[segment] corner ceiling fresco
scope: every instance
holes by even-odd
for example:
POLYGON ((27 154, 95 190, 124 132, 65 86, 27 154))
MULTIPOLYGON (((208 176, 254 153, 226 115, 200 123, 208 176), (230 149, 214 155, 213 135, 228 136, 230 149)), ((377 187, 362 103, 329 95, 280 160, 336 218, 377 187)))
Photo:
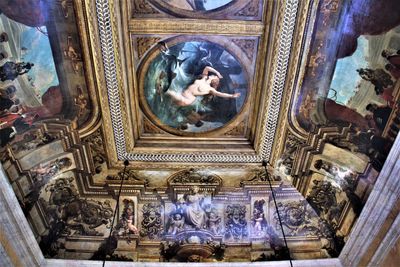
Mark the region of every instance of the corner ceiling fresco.
POLYGON ((14 138, 18 139, 18 135, 32 127, 34 122, 46 118, 53 118, 57 117, 74 121, 77 126, 83 126, 91 117, 91 105, 86 82, 79 36, 75 16, 70 2, 64 0, 60 3, 53 1, 46 2, 40 1, 14 1, 12 2, 1 2, 0 7, 1 12, 0 21, 1 42, 0 46, 1 60, 0 64, 1 108, 0 120, 1 124, 1 146, 4 146, 14 138))
POLYGON ((281 12, 287 8, 285 1, 277 1, 275 6, 268 1, 223 0, 219 1, 137 0, 116 2, 103 0, 91 1, 19 1, 0 4, 0 14, 1 162, 9 181, 45 258, 65 259, 171 262, 239 262, 285 260, 289 255, 294 260, 338 257, 372 190, 399 130, 400 46, 400 7, 396 1, 355 0, 351 2, 338 0, 302 1, 298 7, 293 41, 289 49, 291 54, 281 99, 274 97, 273 84, 279 77, 274 71, 282 56, 278 45, 286 17, 281 12), (234 161, 235 155, 263 158, 259 148, 266 137, 259 133, 269 129, 271 123, 264 123, 267 109, 275 100, 281 103, 267 172, 255 161, 234 161), (99 41, 103 30, 100 9, 111 10, 110 21, 104 23, 113 35, 106 44, 99 41), (141 160, 132 160, 124 173, 122 162, 129 154, 119 157, 116 150, 124 144, 133 155, 143 154, 141 160), (289 247, 289 254, 285 249, 277 211, 282 219, 282 225, 289 247), (117 131, 124 131, 126 144, 117 143, 117 131), (120 108, 119 122, 113 120, 114 108, 120 108), (219 33, 221 20, 232 27, 219 33), (214 161, 202 157, 206 152, 216 156, 214 161), (113 55, 116 59, 112 65, 116 71, 106 64, 113 55), (120 181, 124 183, 117 203, 120 181), (94 61, 94 72, 86 61, 94 61), (90 46, 79 40, 92 40, 90 46), (113 102, 114 96, 120 96, 120 102, 113 102), (113 47, 110 51, 104 49, 104 44, 113 47), (275 208, 272 191, 278 200, 275 208), (91 77, 96 79, 94 92, 91 77), (115 80, 106 79, 111 72, 115 80))

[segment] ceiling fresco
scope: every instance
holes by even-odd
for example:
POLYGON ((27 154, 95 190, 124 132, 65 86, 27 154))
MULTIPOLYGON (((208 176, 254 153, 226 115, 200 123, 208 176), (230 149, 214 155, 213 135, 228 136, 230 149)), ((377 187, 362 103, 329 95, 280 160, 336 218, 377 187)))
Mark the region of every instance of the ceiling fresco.
POLYGON ((341 253, 373 189, 399 130, 400 46, 400 8, 395 0, 375 1, 370 0, 272 1, 253 0, 189 1, 170 0, 78 1, 20 1, 0 3, 1 163, 20 206, 45 258, 150 262, 242 262, 335 258, 341 253), (285 248, 279 216, 289 249, 285 248), (269 161, 265 170, 261 165, 262 160, 269 161))
POLYGON ((40 1, 15 1, 0 4, 1 13, 0 17, 1 47, 0 79, 1 93, 1 146, 4 146, 14 138, 18 139, 18 135, 32 127, 35 122, 45 118, 52 118, 57 117, 74 121, 77 127, 84 127, 92 117, 92 107, 85 75, 84 63, 76 19, 71 3, 63 0, 61 4, 55 1, 44 2, 40 1))
POLYGON ((212 1, 202 0, 163 0, 159 1, 155 0, 131 0, 132 12, 132 16, 135 18, 161 18, 169 17, 182 18, 205 19, 224 19, 247 20, 262 20, 263 0, 253 0, 249 1, 241 0, 216 0, 212 1))
MULTIPOLYGON (((251 88, 249 80, 249 74, 254 72, 254 66, 243 50, 238 47, 227 46, 229 39, 221 37, 206 38, 215 42, 206 41, 200 37, 180 36, 165 40, 161 39, 155 46, 153 50, 147 53, 147 58, 143 59, 139 68, 139 75, 144 78, 139 85, 144 88, 140 90, 141 96, 140 100, 144 111, 151 121, 167 131, 180 134, 188 133, 207 132, 223 126, 236 118, 242 110, 248 95, 247 91, 251 88), (218 44, 225 44, 226 48, 218 44), (243 61, 238 59, 245 57, 243 61), (233 56, 236 51, 237 55, 233 56)), ((251 42, 256 48, 256 39, 234 39, 239 45, 243 42, 251 42)), ((255 51, 248 51, 251 58, 255 51)))

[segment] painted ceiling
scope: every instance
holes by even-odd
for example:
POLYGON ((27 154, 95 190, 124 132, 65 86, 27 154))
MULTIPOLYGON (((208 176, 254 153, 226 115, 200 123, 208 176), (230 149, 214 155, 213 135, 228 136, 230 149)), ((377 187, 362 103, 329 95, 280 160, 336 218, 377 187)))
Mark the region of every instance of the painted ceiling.
POLYGON ((61 1, 17 0, 0 2, 0 104, 1 160, 20 205, 45 256, 49 258, 142 261, 262 261, 288 259, 277 214, 279 210, 292 259, 306 259, 338 257, 376 181, 399 130, 400 46, 400 7, 396 0, 303 0, 272 1, 264 0, 131 0, 61 1), (269 163, 266 171, 260 166, 263 160, 269 163), (119 199, 118 192, 120 181, 124 182, 119 199), (277 196, 278 206, 274 206, 273 193, 277 196), (130 164, 124 169, 125 159, 130 164), (111 225, 116 212, 116 223, 111 225))

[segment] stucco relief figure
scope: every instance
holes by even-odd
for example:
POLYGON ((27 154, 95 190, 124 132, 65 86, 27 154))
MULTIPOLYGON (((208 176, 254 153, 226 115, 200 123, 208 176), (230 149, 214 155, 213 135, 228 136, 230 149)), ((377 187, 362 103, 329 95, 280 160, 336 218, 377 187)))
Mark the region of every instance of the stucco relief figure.
POLYGON ((132 209, 130 208, 129 207, 126 211, 126 231, 130 233, 136 234, 139 232, 134 224, 134 214, 132 209))
POLYGON ((265 203, 265 200, 261 199, 263 200, 256 200, 254 203, 254 207, 252 221, 252 227, 253 225, 252 232, 253 236, 262 236, 265 232, 267 226, 268 226, 267 222, 265 218, 263 207, 265 203))
POLYGON ((202 206, 202 203, 205 197, 203 194, 199 193, 199 187, 195 186, 191 188, 191 194, 184 195, 183 199, 184 199, 186 206, 184 210, 185 220, 186 223, 192 226, 197 229, 202 229, 206 228, 207 218, 206 212, 205 211, 202 206))
POLYGON ((124 199, 123 201, 124 207, 121 217, 117 226, 116 225, 116 229, 120 229, 119 230, 118 234, 121 235, 138 234, 138 230, 134 223, 134 203, 133 201, 128 199, 124 199))
POLYGON ((185 223, 185 219, 181 213, 175 213, 171 215, 170 214, 170 218, 168 230, 168 234, 170 234, 174 235, 179 232, 183 230, 184 230, 185 223))
POLYGON ((314 185, 306 199, 309 203, 315 210, 320 217, 335 224, 337 224, 341 213, 346 203, 345 199, 339 203, 338 203, 336 195, 336 190, 330 182, 325 181, 321 181, 313 180, 314 185))
POLYGON ((227 217, 227 221, 225 227, 225 237, 228 238, 234 239, 235 241, 239 241, 244 238, 248 236, 247 222, 245 218, 246 208, 244 205, 235 204, 233 205, 228 205, 226 211, 227 217))
POLYGON ((207 227, 209 231, 211 231, 214 235, 218 235, 221 234, 222 230, 221 223, 221 218, 222 217, 218 216, 217 211, 215 208, 211 208, 211 210, 208 215, 207 227))
POLYGON ((347 180, 352 179, 354 179, 356 175, 356 173, 355 173, 349 169, 344 168, 336 164, 320 159, 319 159, 315 161, 314 166, 317 170, 321 172, 321 174, 322 174, 331 178, 334 180, 337 186, 340 186, 345 184, 347 180))

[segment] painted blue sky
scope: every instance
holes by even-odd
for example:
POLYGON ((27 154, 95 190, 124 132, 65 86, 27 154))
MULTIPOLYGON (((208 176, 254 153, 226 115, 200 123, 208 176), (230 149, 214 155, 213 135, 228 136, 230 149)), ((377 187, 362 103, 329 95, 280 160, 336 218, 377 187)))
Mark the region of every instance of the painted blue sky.
POLYGON ((216 9, 217 8, 225 5, 233 1, 231 0, 207 0, 204 4, 205 9, 208 10, 216 9))
MULTIPOLYGON (((368 41, 365 37, 361 36, 358 39, 358 44, 357 49, 352 56, 341 59, 338 60, 336 66, 332 81, 330 87, 337 91, 337 95, 336 102, 342 104, 346 104, 351 97, 355 94, 355 90, 357 86, 362 79, 358 74, 356 70, 360 68, 364 68, 368 66, 368 63, 365 59, 364 55, 368 55, 368 41)), ((332 91, 330 91, 329 97, 334 100, 332 91)))
POLYGON ((27 48, 27 51, 22 55, 23 61, 28 62, 34 63, 34 66, 28 74, 28 75, 32 77, 36 88, 38 88, 42 96, 50 86, 54 86, 59 84, 49 40, 47 36, 40 31, 47 32, 46 27, 41 27, 41 31, 35 28, 29 27, 25 27, 25 29, 21 35, 21 47, 27 48))

